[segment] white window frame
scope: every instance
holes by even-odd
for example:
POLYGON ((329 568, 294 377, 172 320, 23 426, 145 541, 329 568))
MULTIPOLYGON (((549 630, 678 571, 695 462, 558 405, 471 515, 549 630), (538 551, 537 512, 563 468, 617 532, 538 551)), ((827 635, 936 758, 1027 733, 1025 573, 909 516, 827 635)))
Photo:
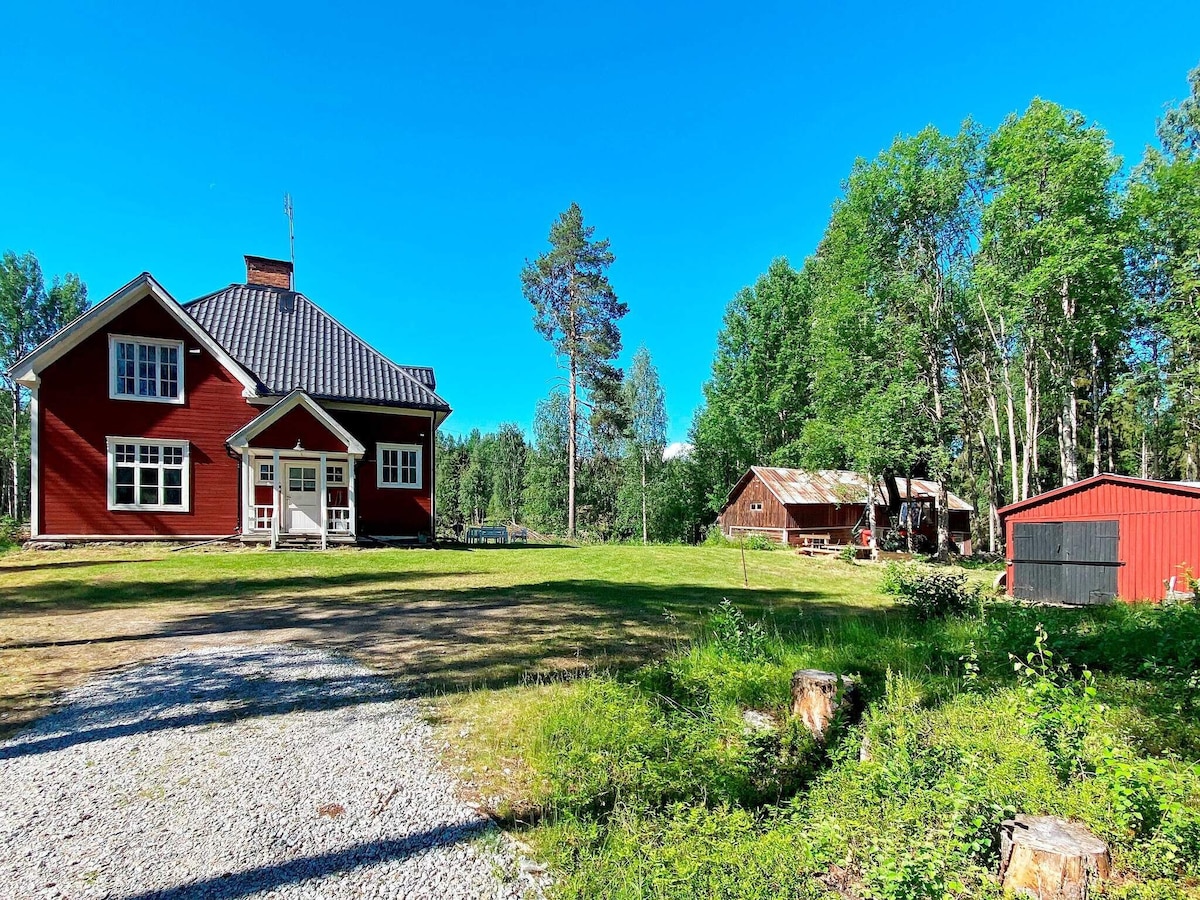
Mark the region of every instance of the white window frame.
POLYGON ((326 486, 340 488, 346 485, 345 463, 326 463, 326 486), (338 473, 337 478, 332 477, 335 472, 338 473))
MULTIPOLYGON (((384 489, 395 489, 418 490, 423 489, 423 446, 418 444, 386 443, 377 443, 376 459, 377 487, 384 489), (384 482, 384 454, 387 450, 402 453, 406 451, 414 452, 416 456, 416 481, 412 483, 400 482, 384 482)), ((402 457, 397 457, 398 469, 402 469, 402 457)))
POLYGON ((763 504, 760 500, 759 502, 752 502, 749 507, 751 512, 759 512, 763 511, 763 504))
POLYGON ((266 459, 255 459, 255 484, 259 486, 274 486, 274 464, 272 460, 266 459), (271 470, 271 476, 263 478, 263 468, 268 466, 271 470))
MULTIPOLYGON (((141 337, 118 334, 109 334, 109 399, 143 402, 163 403, 181 405, 185 402, 184 374, 186 354, 183 341, 141 337), (119 343, 132 343, 136 345, 152 346, 157 348, 166 347, 173 347, 177 349, 178 367, 178 388, 176 397, 146 396, 118 392, 117 347, 119 343)), ((156 379, 161 383, 157 367, 161 363, 156 363, 156 379)), ((135 388, 137 376, 135 371, 135 388)))
MULTIPOLYGON (((109 511, 147 511, 177 513, 191 512, 190 499, 190 443, 186 441, 139 437, 124 437, 110 436, 106 438, 107 448, 107 498, 109 511), (119 444, 131 444, 137 447, 151 445, 160 448, 156 465, 134 463, 135 469, 156 467, 158 471, 158 484, 160 496, 165 487, 163 473, 168 467, 163 462, 162 447, 182 448, 182 473, 181 477, 182 505, 132 503, 119 505, 116 500, 116 468, 115 447, 119 444)), ((138 487, 135 476, 135 501, 137 496, 138 487)), ((140 448, 134 452, 140 456, 140 448)))

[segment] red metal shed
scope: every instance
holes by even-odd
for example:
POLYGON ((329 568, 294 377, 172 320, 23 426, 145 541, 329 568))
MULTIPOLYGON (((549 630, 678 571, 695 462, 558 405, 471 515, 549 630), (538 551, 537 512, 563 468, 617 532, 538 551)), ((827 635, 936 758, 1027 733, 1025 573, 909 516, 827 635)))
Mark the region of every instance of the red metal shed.
POLYGON ((1185 589, 1184 573, 1200 574, 1200 483, 1153 481, 1104 473, 999 509, 1006 545, 1008 593, 1020 598, 1077 603, 1102 602, 1116 596, 1126 600, 1164 599, 1171 577, 1176 577, 1178 589, 1185 589))

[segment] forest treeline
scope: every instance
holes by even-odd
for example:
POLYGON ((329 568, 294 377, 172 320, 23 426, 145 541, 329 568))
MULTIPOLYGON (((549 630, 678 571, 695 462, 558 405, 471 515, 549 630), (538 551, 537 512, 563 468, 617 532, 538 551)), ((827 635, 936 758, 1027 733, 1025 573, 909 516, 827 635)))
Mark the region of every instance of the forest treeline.
MULTIPOLYGON (((641 538, 643 498, 650 540, 696 540, 748 465, 763 464, 930 476, 976 503, 980 538, 995 530, 995 508, 1103 471, 1166 479, 1200 480, 1200 67, 1190 74, 1188 98, 1170 107, 1156 125, 1157 140, 1131 168, 1116 156, 1103 128, 1080 114, 1039 98, 989 133, 970 119, 953 135, 929 127, 852 166, 817 249, 798 269, 782 258, 730 301, 701 407, 692 422, 690 454, 663 462, 664 434, 632 436, 626 411, 634 369, 613 389, 619 370, 599 367, 600 379, 575 390, 592 414, 570 417, 568 394, 558 391, 538 405, 532 444, 513 425, 496 434, 440 439, 438 510, 443 521, 514 517, 548 533, 567 533, 567 485, 578 468, 578 532, 604 539, 641 538), (576 466, 569 465, 568 436, 577 440, 576 466)), ((551 239, 535 308, 557 287, 562 322, 581 308, 573 286, 593 284, 605 267, 571 267, 592 237, 579 218, 568 241, 562 235, 563 214, 551 239)), ((620 350, 615 297, 605 280, 607 342, 601 364, 620 350)), ((557 331, 553 337, 559 358, 579 346, 557 331)))
POLYGON ((10 250, 0 254, 0 378, 4 382, 0 395, 0 513, 5 521, 0 528, 0 535, 6 538, 15 532, 16 524, 28 520, 30 499, 30 414, 27 392, 10 378, 7 369, 63 326, 86 310, 88 303, 86 286, 77 275, 54 276, 48 283, 37 258, 32 252, 18 254, 10 250))

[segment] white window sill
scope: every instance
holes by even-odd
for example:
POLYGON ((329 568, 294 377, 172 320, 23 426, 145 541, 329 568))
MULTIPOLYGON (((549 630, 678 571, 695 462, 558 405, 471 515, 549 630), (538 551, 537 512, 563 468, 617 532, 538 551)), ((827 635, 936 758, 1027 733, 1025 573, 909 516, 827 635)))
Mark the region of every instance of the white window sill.
POLYGON ((110 392, 109 399, 116 400, 155 403, 177 405, 183 405, 184 401, 183 395, 177 398, 154 397, 135 395, 119 394, 114 392, 110 392))
POLYGON ((380 489, 403 490, 420 490, 423 486, 420 484, 410 484, 388 483, 380 483, 377 485, 380 489))
POLYGON ((174 505, 126 505, 108 504, 108 511, 151 512, 186 513, 190 511, 189 507, 174 505))

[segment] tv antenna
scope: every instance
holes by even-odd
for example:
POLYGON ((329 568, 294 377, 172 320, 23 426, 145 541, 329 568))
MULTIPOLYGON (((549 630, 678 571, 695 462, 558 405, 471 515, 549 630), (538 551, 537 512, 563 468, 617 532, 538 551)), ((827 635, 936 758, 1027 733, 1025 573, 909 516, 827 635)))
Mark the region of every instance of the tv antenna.
POLYGON ((294 278, 295 258, 294 213, 294 209, 290 193, 285 193, 283 205, 283 210, 288 219, 289 227, 290 258, 292 265, 292 279, 294 288, 295 276, 294 278))

